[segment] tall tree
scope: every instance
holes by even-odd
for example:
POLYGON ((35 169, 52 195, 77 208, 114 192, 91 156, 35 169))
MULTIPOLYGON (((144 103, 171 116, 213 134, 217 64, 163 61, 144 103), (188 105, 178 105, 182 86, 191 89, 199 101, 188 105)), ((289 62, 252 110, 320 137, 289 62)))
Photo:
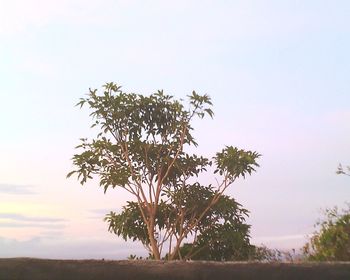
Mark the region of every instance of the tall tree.
MULTIPOLYGON (((136 201, 128 203, 128 207, 138 207, 144 226, 142 230, 148 234, 144 243, 155 259, 160 259, 164 243, 169 242, 169 260, 178 257, 181 244, 192 235, 209 212, 219 201, 224 191, 238 179, 252 173, 258 165, 256 161, 260 155, 256 152, 241 150, 231 146, 226 146, 211 159, 189 153, 184 149, 189 146, 197 146, 191 124, 195 117, 202 119, 207 115, 213 116, 211 98, 207 95, 200 95, 193 91, 188 97, 190 106, 185 106, 179 101, 161 91, 147 96, 131 93, 125 93, 114 82, 104 85, 103 93, 99 95, 96 89, 90 90, 87 98, 82 98, 77 105, 81 107, 86 105, 91 109, 92 127, 98 127, 98 133, 93 140, 82 138, 78 148, 81 152, 73 156, 73 162, 77 169, 70 172, 68 177, 76 173, 82 185, 95 176, 99 177, 100 185, 106 191, 110 188, 121 188, 133 195, 136 201), (202 186, 197 180, 199 175, 214 165, 215 185, 202 186)), ((139 225, 133 224, 128 227, 137 229, 139 225)))

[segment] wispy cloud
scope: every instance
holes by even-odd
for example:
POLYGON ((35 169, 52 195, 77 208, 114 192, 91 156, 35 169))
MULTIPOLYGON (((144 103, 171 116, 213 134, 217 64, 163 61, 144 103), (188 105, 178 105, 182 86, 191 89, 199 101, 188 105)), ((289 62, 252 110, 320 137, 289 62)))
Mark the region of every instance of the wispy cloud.
POLYGON ((18 194, 25 195, 29 195, 36 194, 35 190, 34 192, 33 190, 33 186, 27 185, 6 184, 5 184, 0 184, 0 193, 10 194, 14 194, 14 195, 18 194))
POLYGON ((117 213, 121 211, 121 207, 119 207, 115 209, 107 208, 95 209, 91 209, 88 211, 90 214, 89 219, 103 219, 106 215, 112 211, 117 213))
POLYGON ((64 231, 63 231, 59 229, 48 229, 48 230, 41 232, 40 237, 42 238, 51 239, 49 240, 56 239, 62 238, 63 235, 64 237, 64 231))
POLYGON ((267 236, 253 237, 252 239, 252 243, 256 245, 262 245, 262 244, 270 248, 276 248, 285 250, 285 249, 289 250, 293 248, 300 248, 304 245, 307 240, 307 235, 306 233, 304 234, 293 234, 289 235, 271 236, 267 236))
POLYGON ((28 228, 28 227, 32 228, 36 228, 55 229, 60 229, 65 227, 65 225, 63 224, 52 224, 34 223, 28 223, 10 222, 0 222, 0 228, 28 228))
POLYGON ((25 216, 20 214, 12 213, 0 213, 0 219, 9 219, 17 221, 34 222, 62 222, 66 221, 65 219, 48 217, 35 217, 25 216))
POLYGON ((66 226, 63 222, 67 221, 61 218, 47 217, 37 217, 27 216, 15 213, 0 213, 0 228, 44 228, 48 230, 52 230, 61 229, 66 226))
POLYGON ((256 237, 255 240, 258 241, 262 242, 273 241, 280 241, 293 240, 297 240, 304 239, 306 238, 306 234, 296 234, 294 235, 290 235, 276 236, 272 236, 256 237))
POLYGON ((99 209, 91 209, 90 208, 89 213, 100 215, 104 215, 110 212, 111 211, 117 211, 109 208, 101 208, 99 209))

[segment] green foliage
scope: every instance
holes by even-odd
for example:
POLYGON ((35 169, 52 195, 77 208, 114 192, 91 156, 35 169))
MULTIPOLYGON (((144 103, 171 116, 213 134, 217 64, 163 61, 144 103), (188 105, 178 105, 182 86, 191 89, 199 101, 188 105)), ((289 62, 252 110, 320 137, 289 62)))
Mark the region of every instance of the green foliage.
POLYGON ((108 189, 121 188, 132 194, 135 199, 124 207, 121 214, 111 213, 106 217, 109 224, 109 230, 126 239, 140 240, 156 259, 160 258, 164 242, 173 242, 173 249, 169 250, 172 259, 178 256, 180 245, 190 236, 202 230, 207 222, 209 227, 216 222, 207 218, 212 208, 219 202, 224 191, 237 179, 253 172, 258 165, 256 161, 260 155, 255 152, 242 150, 228 145, 211 159, 205 157, 187 153, 185 147, 198 145, 193 136, 192 120, 196 117, 201 119, 207 116, 213 117, 212 104, 209 95, 200 95, 193 91, 188 97, 189 106, 185 106, 179 101, 161 91, 147 96, 131 93, 125 93, 115 83, 107 83, 101 95, 95 90, 90 89, 88 96, 80 100, 78 106, 88 106, 91 111, 92 125, 98 132, 95 138, 91 140, 83 138, 77 148, 81 152, 73 155, 73 163, 76 168, 66 176, 76 174, 82 185, 95 176, 99 178, 100 185, 106 193, 108 189), (214 169, 216 188, 212 185, 204 186, 196 180, 202 172, 212 171, 214 169))
POLYGON ((349 207, 341 212, 336 207, 332 209, 326 209, 325 214, 325 219, 317 223, 316 225, 318 229, 311 238, 309 242, 303 248, 305 257, 309 260, 314 261, 350 261, 350 207, 349 207))
POLYGON ((251 248, 249 232, 250 226, 245 223, 245 219, 248 215, 248 211, 242 208, 240 204, 236 202, 233 198, 223 195, 215 205, 208 211, 206 216, 198 226, 198 231, 194 233, 197 235, 192 244, 185 244, 180 252, 185 258, 205 260, 227 261, 232 260, 243 260, 247 259, 251 248))
POLYGON ((255 160, 259 157, 259 153, 249 151, 239 150, 236 147, 228 146, 220 152, 216 154, 215 161, 217 168, 214 172, 215 173, 219 172, 221 176, 226 172, 230 178, 235 179, 241 176, 245 178, 247 172, 250 176, 253 171, 255 171, 254 167, 259 167, 255 160))

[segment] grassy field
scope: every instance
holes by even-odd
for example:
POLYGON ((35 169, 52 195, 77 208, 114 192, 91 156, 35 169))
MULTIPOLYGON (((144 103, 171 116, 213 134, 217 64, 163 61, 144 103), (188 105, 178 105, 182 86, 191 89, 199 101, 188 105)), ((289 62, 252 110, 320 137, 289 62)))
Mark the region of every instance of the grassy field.
POLYGON ((101 280, 134 279, 152 280, 163 279, 169 280, 182 279, 186 280, 205 279, 212 279, 216 280, 223 279, 274 279, 278 280, 289 279, 350 279, 350 263, 236 263, 202 262, 173 262, 151 261, 116 261, 94 260, 54 260, 22 258, 14 258, 10 259, 0 259, 0 280, 20 280, 24 279, 33 280, 77 280, 81 279, 88 280, 101 280))

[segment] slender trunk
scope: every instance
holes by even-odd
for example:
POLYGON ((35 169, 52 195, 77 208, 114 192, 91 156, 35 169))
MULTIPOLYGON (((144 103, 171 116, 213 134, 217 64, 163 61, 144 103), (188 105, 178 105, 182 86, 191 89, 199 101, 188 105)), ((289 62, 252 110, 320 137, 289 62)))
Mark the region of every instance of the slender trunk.
POLYGON ((155 259, 156 260, 160 260, 160 254, 158 245, 154 235, 154 218, 152 217, 150 222, 151 223, 147 224, 149 238, 152 251, 153 255, 155 259))
POLYGON ((180 259, 181 259, 181 255, 179 253, 181 243, 184 238, 185 237, 180 237, 177 241, 172 253, 171 254, 169 258, 169 260, 173 260, 175 259, 178 254, 180 259))

